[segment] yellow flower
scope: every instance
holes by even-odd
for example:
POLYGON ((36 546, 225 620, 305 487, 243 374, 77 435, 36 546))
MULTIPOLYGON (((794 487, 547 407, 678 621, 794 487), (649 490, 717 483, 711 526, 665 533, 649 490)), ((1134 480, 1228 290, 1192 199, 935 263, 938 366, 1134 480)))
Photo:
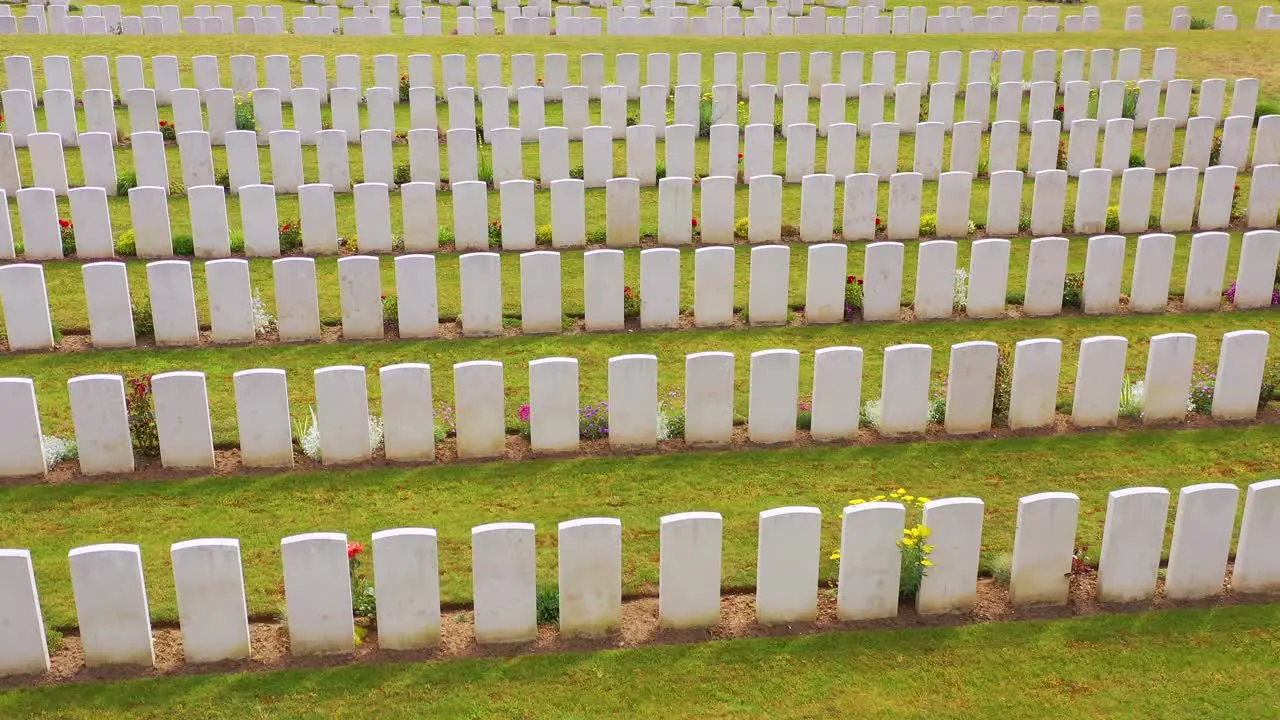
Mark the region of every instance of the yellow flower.
POLYGON ((923 548, 924 552, 929 553, 933 552, 935 546, 931 545, 924 545, 923 548))
POLYGON ((917 496, 916 501, 920 504, 924 504, 930 502, 929 498, 922 496, 917 496))
POLYGON ((916 542, 915 538, 909 537, 904 537, 902 541, 902 545, 907 547, 914 546, 916 542))
POLYGON ((884 495, 878 495, 872 498, 872 502, 877 502, 882 501, 886 498, 885 497, 884 495))
POLYGON ((832 560, 839 560, 841 557, 841 553, 838 551, 831 553, 830 558, 832 560))
POLYGON ((910 503, 914 501, 914 496, 908 495, 905 496, 901 499, 905 502, 910 503))
POLYGON ((857 505, 862 504, 866 502, 864 499, 854 499, 849 501, 848 505, 857 505))
POLYGON ((934 565, 934 563, 927 559, 923 559, 920 564, 925 567, 930 567, 934 565))
POLYGON ((927 526, 921 525, 917 527, 919 536, 923 538, 927 538, 931 533, 930 529, 927 526))
POLYGON ((904 495, 906 491, 902 488, 898 488, 894 493, 896 495, 904 495))
POLYGON ((919 531, 918 527, 914 527, 908 528, 904 531, 904 536, 916 537, 919 535, 919 531))

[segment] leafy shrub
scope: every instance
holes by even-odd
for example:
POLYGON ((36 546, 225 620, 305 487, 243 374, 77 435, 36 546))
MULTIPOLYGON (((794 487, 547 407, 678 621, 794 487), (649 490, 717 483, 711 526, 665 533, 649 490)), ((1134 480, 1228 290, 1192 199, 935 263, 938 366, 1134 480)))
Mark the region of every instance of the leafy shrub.
POLYGON ((439 226, 437 232, 437 241, 439 245, 451 245, 455 243, 455 237, 451 227, 443 226, 439 226))
POLYGON ((929 406, 928 423, 935 425, 944 425, 946 417, 946 396, 939 393, 934 396, 931 400, 929 406))
POLYGON ((412 181, 411 170, 410 165, 406 164, 401 164, 396 166, 394 173, 393 180, 397 185, 402 185, 412 181))
POLYGON ((867 427, 879 430, 882 418, 881 405, 879 400, 872 400, 864 403, 860 410, 859 426, 863 427, 867 427))
POLYGON ((302 248, 302 239, 301 224, 299 220, 288 220, 281 225, 278 233, 281 252, 286 254, 302 248))
POLYGON ((491 249, 501 249, 502 245, 502 226, 500 222, 496 221, 489 221, 487 228, 487 233, 488 247, 491 249))
POLYGON ((1190 22, 1189 29, 1194 30, 1205 30, 1211 28, 1211 24, 1207 19, 1200 17, 1192 17, 1190 22))
POLYGON ((734 236, 744 239, 748 237, 749 227, 749 219, 745 217, 736 219, 734 226, 734 236))
POLYGON ((401 74, 399 81, 399 98, 401 103, 405 103, 409 102, 410 90, 410 77, 406 74, 401 74))
POLYGON ((114 251, 117 256, 130 257, 136 256, 136 245, 135 234, 133 230, 129 229, 121 232, 114 241, 114 251))
POLYGON ((1066 274, 1064 282, 1063 303, 1064 307, 1071 307, 1078 308, 1082 307, 1082 302, 1084 279, 1084 274, 1080 272, 1066 274))
POLYGON ((936 214, 922 214, 920 217, 920 225, 919 232, 921 236, 932 236, 936 235, 937 226, 936 214))
POLYGON ((570 169, 569 174, 570 179, 584 179, 584 169, 582 165, 576 165, 570 169))
POLYGON ((639 291, 633 290, 631 286, 624 286, 623 299, 624 318, 629 319, 640 317, 641 300, 639 291))
POLYGON ((1261 101, 1256 104, 1255 109, 1255 114, 1254 125, 1258 120, 1267 115, 1280 115, 1280 103, 1261 101))
POLYGON ((541 626, 558 624, 560 616, 560 608, 559 597, 557 588, 551 587, 542 587, 537 590, 535 598, 537 624, 541 626))
POLYGON ((1222 142, 1222 133, 1219 131, 1214 134, 1211 146, 1208 163, 1210 167, 1219 165, 1222 142))
POLYGON ((699 106, 699 115, 697 132, 699 137, 709 137, 710 128, 712 124, 713 114, 713 102, 705 95, 699 106))
POLYGON ((812 404, 810 400, 803 399, 798 402, 797 411, 797 428, 803 430, 810 430, 812 425, 812 404))
POLYGON ((59 219, 59 230, 62 254, 65 257, 70 257, 74 255, 76 251, 75 236, 74 227, 70 221, 63 219, 59 219))
POLYGON ((1145 167, 1145 158, 1142 153, 1134 152, 1130 152, 1128 168, 1138 168, 1145 167))
POLYGON ((477 179, 489 185, 493 185, 493 169, 491 161, 486 158, 481 158, 477 168, 477 179))
POLYGON ((849 275, 846 279, 846 283, 844 307, 844 312, 846 319, 850 318, 854 315, 855 311, 859 311, 863 308, 864 292, 864 280, 853 275, 849 275))
POLYGON ((1192 380, 1188 400, 1188 411, 1200 414, 1207 415, 1211 413, 1213 398, 1216 382, 1215 374, 1205 367, 1197 365, 1192 380))
POLYGON ((1126 373, 1122 387, 1118 413, 1120 417, 1129 418, 1141 418, 1144 398, 1144 384, 1141 380, 1133 382, 1126 373))
POLYGON ((607 230, 599 227, 587 230, 586 241, 588 245, 604 245, 607 241, 607 230))
POLYGON ((126 382, 126 406, 133 446, 143 456, 159 456, 159 443, 152 396, 151 375, 138 377, 131 377, 126 382))
POLYGON ((230 179, 228 170, 216 169, 215 172, 215 184, 220 186, 229 191, 230 189, 230 179))
POLYGON ((235 96, 234 101, 235 125, 237 130, 241 130, 256 131, 256 120, 252 100, 252 92, 247 97, 235 96))
POLYGON ((1139 94, 1139 89, 1136 82, 1126 82, 1122 100, 1121 117, 1128 119, 1134 119, 1136 116, 1139 94))
POLYGON ((66 440, 57 436, 45 435, 42 438, 42 448, 46 467, 51 468, 65 460, 73 460, 78 458, 78 444, 73 440, 66 440))
POLYGON ((376 618, 376 608, 375 589, 361 571, 362 564, 360 558, 364 551, 364 546, 360 542, 348 541, 347 546, 347 552, 349 564, 349 573, 351 585, 352 607, 353 617, 367 618, 372 619, 376 618))
POLYGON ((117 182, 116 194, 123 197, 128 195, 128 191, 138 186, 137 176, 132 171, 118 175, 117 182))
POLYGON ((243 254, 245 247, 245 241, 243 232, 238 230, 229 230, 229 248, 231 253, 236 254, 243 254))
POLYGON ((1018 227, 1020 232, 1030 232, 1032 225, 1031 216, 1027 213, 1022 213, 1019 218, 1019 225, 1018 227))
POLYGON ((589 403, 580 407, 580 437, 585 440, 593 440, 604 439, 608 437, 608 403, 603 401, 596 403, 589 403))
POLYGON ((997 424, 1007 424, 1008 416, 1011 405, 1012 375, 1012 370, 1014 347, 1010 342, 998 347, 998 355, 993 397, 993 405, 992 410, 993 418, 997 424))
POLYGON ((161 133, 163 142, 168 143, 176 142, 176 129, 174 125, 164 120, 160 120, 158 124, 159 126, 159 132, 161 133))
POLYGON ((132 317, 135 335, 143 337, 149 337, 154 335, 154 322, 149 303, 144 303, 134 306, 132 310, 132 317))
POLYGON ((181 235, 176 235, 172 237, 172 246, 174 255, 181 257, 189 257, 194 256, 194 238, 190 235, 183 234, 181 235))
POLYGON ((667 414, 667 421, 666 434, 668 438, 683 438, 685 434, 686 424, 686 418, 684 412, 679 410, 674 410, 667 414))
POLYGON ((659 181, 660 180, 666 177, 667 172, 665 162, 660 161, 656 163, 655 171, 656 177, 659 181))
POLYGON ((550 246, 552 243, 552 225, 538 225, 535 229, 535 245, 539 245, 550 246))
POLYGON ((1066 170, 1068 167, 1068 144, 1066 140, 1060 140, 1057 151, 1056 160, 1056 168, 1059 170, 1066 170))
POLYGON ((186 188, 184 183, 181 179, 171 178, 169 184, 169 194, 175 196, 181 196, 186 194, 186 188))
POLYGON ((1105 230, 1108 232, 1117 232, 1119 229, 1119 210, 1118 206, 1109 206, 1106 215, 1105 230))
POLYGON ((387 329, 398 329, 398 320, 399 316, 398 307, 398 297, 394 294, 390 295, 384 295, 381 297, 382 305, 382 314, 384 325, 387 329))

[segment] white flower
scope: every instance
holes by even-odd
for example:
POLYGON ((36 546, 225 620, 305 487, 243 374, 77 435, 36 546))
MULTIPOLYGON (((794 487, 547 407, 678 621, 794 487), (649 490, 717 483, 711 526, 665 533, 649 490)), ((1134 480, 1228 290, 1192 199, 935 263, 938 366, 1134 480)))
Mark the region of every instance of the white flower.
POLYGON ((62 439, 56 436, 44 435, 42 439, 42 448, 46 467, 51 468, 63 460, 78 459, 78 447, 76 442, 62 439))
POLYGON ((255 289, 251 304, 252 318, 255 334, 260 335, 264 333, 273 326, 274 320, 268 311, 259 291, 255 289))

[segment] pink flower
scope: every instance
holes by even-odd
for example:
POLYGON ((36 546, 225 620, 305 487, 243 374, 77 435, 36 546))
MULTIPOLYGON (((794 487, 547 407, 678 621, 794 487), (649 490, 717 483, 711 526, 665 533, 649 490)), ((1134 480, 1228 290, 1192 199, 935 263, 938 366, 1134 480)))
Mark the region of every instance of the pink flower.
POLYGON ((364 549, 362 543, 351 541, 347 543, 347 553, 349 560, 363 553, 364 549))

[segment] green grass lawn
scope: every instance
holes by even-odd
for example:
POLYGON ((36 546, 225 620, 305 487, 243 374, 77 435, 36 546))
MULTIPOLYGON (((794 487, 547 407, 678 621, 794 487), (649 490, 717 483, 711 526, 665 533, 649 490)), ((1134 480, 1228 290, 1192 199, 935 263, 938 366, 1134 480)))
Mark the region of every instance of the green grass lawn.
POLYGON ((366 543, 373 531, 406 525, 438 529, 442 596, 446 603, 466 603, 471 595, 469 528, 488 522, 523 521, 536 523, 539 580, 553 583, 556 576, 555 523, 579 517, 620 517, 623 525, 623 581, 625 593, 657 592, 660 516, 703 509, 724 514, 723 587, 754 588, 757 513, 768 508, 810 504, 824 510, 822 578, 833 579, 838 565, 826 553, 838 547, 840 509, 850 500, 900 488, 929 497, 978 496, 986 502, 983 549, 991 553, 1011 550, 1018 497, 1051 490, 1078 492, 1082 501, 1078 535, 1081 543, 1098 548, 1109 491, 1129 486, 1179 487, 1209 481, 1248 483, 1277 476, 1280 426, 1264 425, 1210 429, 1122 431, 988 441, 982 440, 588 458, 425 467, 381 468, 108 484, 32 485, 0 488, 0 544, 31 549, 46 622, 57 628, 76 625, 66 554, 73 547, 102 542, 140 543, 153 618, 172 622, 177 616, 168 549, 172 542, 201 537, 232 537, 241 539, 249 610, 256 617, 278 616, 284 608, 278 547, 281 537, 301 532, 340 531, 366 543))
POLYGON ((1280 700, 1280 666, 1273 660, 1280 647, 1280 606, 1259 605, 1152 612, 958 627, 835 633, 577 653, 435 662, 346 665, 320 669, 184 676, 15 690, 0 695, 0 714, 16 718, 164 719, 181 716, 208 718, 493 718, 656 718, 679 717, 752 718, 971 718, 998 717, 1227 719, 1264 717, 1280 700))
MULTIPOLYGON (((87 55, 176 55, 185 78, 190 76, 193 55, 218 55, 222 64, 222 77, 229 81, 229 58, 234 54, 268 55, 285 51, 294 58, 295 81, 301 75, 297 58, 306 54, 357 54, 363 56, 366 87, 372 84, 372 56, 376 54, 475 54, 566 53, 571 78, 578 77, 579 54, 603 52, 607 77, 612 78, 616 53, 686 52, 695 51, 702 53, 704 85, 711 81, 714 52, 767 52, 771 74, 778 52, 791 51, 802 53, 801 78, 807 77, 807 53, 818 52, 897 50, 901 69, 907 51, 1103 48, 1142 48, 1144 73, 1150 69, 1155 47, 1178 47, 1177 77, 1260 78, 1262 98, 1280 98, 1280 67, 1269 61, 1274 39, 1266 31, 1204 32, 1174 32, 1167 30, 1171 8, 1176 4, 1188 4, 1194 15, 1212 19, 1215 5, 1207 0, 1183 3, 1164 0, 1143 2, 1148 32, 1122 32, 1124 9, 1130 0, 1103 0, 1097 4, 1102 13, 1104 30, 1086 34, 1021 33, 1004 35, 828 36, 798 36, 750 38, 714 37, 562 37, 515 36, 469 37, 349 36, 338 38, 303 36, 278 37, 233 35, 213 36, 14 36, 6 38, 5 53, 32 55, 39 88, 43 86, 40 57, 58 54, 70 57, 75 81, 83 86, 82 58, 87 55)), ((1268 3, 1260 0, 1232 4, 1243 27, 1252 27, 1257 8, 1268 3)), ((948 4, 942 0, 930 0, 921 4, 937 7, 948 4)), ((285 3, 297 15, 303 4, 285 3)), ((1023 12, 1037 3, 1020 1, 1023 12)), ((1075 8, 1064 8, 1060 14, 1073 14, 1075 8)), ((1029 76, 1030 52, 1024 74, 1029 76)))
POLYGON ((289 370, 290 398, 295 416, 305 416, 307 406, 314 403, 312 371, 322 367, 353 364, 368 367, 371 408, 376 414, 380 402, 377 367, 402 362, 425 362, 433 365, 433 387, 436 406, 453 405, 452 364, 487 358, 505 363, 506 407, 510 425, 528 396, 527 361, 547 357, 576 357, 579 361, 582 403, 607 399, 607 358, 632 353, 657 354, 661 391, 683 390, 685 354, 713 350, 736 353, 735 403, 739 417, 746 417, 750 352, 776 348, 801 350, 800 391, 806 397, 811 385, 813 351, 826 346, 853 345, 864 348, 863 386, 866 397, 879 397, 883 348, 900 343, 924 343, 932 346, 936 393, 943 393, 950 345, 979 339, 1003 343, 1032 338, 1059 338, 1063 343, 1060 398, 1069 402, 1074 385, 1079 341, 1090 336, 1114 334, 1130 339, 1128 366, 1135 379, 1144 376, 1149 337, 1166 332, 1192 332, 1198 336, 1197 359, 1210 373, 1216 368, 1221 335, 1234 329, 1260 329, 1275 333, 1280 316, 1269 310, 1188 315, 1169 314, 918 323, 862 323, 825 326, 516 337, 482 339, 311 344, 271 344, 252 346, 11 355, 1 360, 3 376, 35 379, 45 434, 73 436, 66 381, 75 376, 106 372, 136 375, 179 370, 206 372, 215 443, 234 447, 237 441, 232 374, 240 370, 267 367, 289 370))

